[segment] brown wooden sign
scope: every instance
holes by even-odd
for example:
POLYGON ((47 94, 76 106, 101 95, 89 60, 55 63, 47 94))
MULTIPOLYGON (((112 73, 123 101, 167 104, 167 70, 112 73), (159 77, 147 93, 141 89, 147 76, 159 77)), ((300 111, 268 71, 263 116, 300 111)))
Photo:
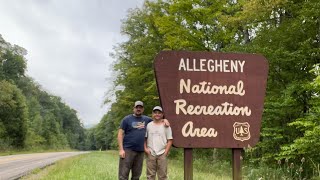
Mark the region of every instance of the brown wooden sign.
POLYGON ((268 70, 268 65, 267 61, 263 56, 255 54, 222 53, 210 52, 167 51, 166 51, 162 51, 157 56, 154 63, 158 89, 162 106, 163 106, 166 118, 170 120, 174 138, 174 146, 188 148, 241 148, 255 145, 259 139, 264 100, 268 70))

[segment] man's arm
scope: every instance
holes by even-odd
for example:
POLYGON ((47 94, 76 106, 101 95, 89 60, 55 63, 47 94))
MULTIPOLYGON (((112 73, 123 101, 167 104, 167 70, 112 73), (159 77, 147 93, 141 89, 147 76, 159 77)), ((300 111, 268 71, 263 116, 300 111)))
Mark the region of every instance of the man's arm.
POLYGON ((171 148, 173 141, 173 139, 171 127, 167 127, 169 128, 165 128, 166 137, 167 141, 167 144, 165 150, 165 155, 168 156, 170 148, 171 148))
POLYGON ((120 128, 118 131, 118 137, 117 137, 119 149, 119 155, 121 158, 125 158, 125 152, 123 148, 123 144, 124 130, 120 128))
POLYGON ((147 145, 147 138, 146 136, 144 143, 144 150, 146 154, 150 154, 150 150, 147 145))
POLYGON ((167 142, 167 144, 165 150, 165 155, 168 156, 170 149, 172 145, 173 141, 172 139, 168 139, 167 142))

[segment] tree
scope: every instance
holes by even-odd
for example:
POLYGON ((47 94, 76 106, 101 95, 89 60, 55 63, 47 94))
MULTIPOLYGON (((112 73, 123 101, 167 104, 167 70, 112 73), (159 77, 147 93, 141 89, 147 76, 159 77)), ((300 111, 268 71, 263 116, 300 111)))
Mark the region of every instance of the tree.
POLYGON ((26 102, 25 98, 20 90, 14 85, 4 80, 0 82, 0 120, 1 138, 0 136, 1 142, 1 149, 12 146, 18 148, 23 148, 25 144, 25 141, 27 129, 27 109, 26 102))
POLYGON ((310 71, 320 60, 320 19, 319 2, 315 0, 302 1, 296 0, 275 1, 269 0, 234 1, 230 0, 219 1, 215 0, 206 1, 192 0, 159 0, 155 1, 146 1, 142 8, 131 10, 123 24, 122 33, 128 37, 128 41, 122 43, 117 46, 113 55, 117 60, 114 66, 117 77, 114 90, 121 86, 119 91, 115 91, 116 100, 107 114, 116 126, 120 123, 121 119, 128 111, 132 102, 138 99, 143 100, 147 104, 146 112, 150 111, 150 106, 159 103, 156 85, 152 69, 154 56, 161 50, 189 50, 257 53, 263 54, 269 61, 269 74, 260 141, 252 151, 256 162, 266 161, 272 163, 275 159, 290 158, 297 161, 304 155, 308 155, 307 151, 309 147, 305 141, 315 138, 318 131, 315 125, 311 126, 310 122, 316 122, 319 105, 317 101, 318 95, 313 81, 316 75, 310 71), (297 154, 298 146, 301 151, 297 154), (292 151, 287 149, 294 147, 292 151))
POLYGON ((320 74, 319 65, 315 65, 314 69, 311 71, 317 76, 309 85, 304 88, 307 89, 312 93, 310 101, 310 108, 303 117, 297 119, 293 122, 289 123, 288 126, 293 127, 297 129, 301 135, 296 137, 291 144, 288 144, 281 146, 281 150, 280 157, 288 159, 298 157, 303 158, 307 158, 309 165, 317 169, 315 162, 320 162, 318 154, 318 150, 320 147, 319 136, 320 138, 320 101, 319 97, 320 89, 320 74))
POLYGON ((0 127, 1 149, 5 150, 11 147, 20 148, 22 147, 30 149, 35 148, 64 148, 68 147, 81 149, 84 146, 85 138, 84 130, 80 121, 77 116, 77 112, 64 103, 61 98, 50 94, 43 90, 40 85, 36 83, 33 79, 25 75, 26 65, 26 59, 23 57, 27 54, 25 49, 16 45, 13 46, 4 40, 0 34, 0 79, 1 83, 0 108, 0 127))

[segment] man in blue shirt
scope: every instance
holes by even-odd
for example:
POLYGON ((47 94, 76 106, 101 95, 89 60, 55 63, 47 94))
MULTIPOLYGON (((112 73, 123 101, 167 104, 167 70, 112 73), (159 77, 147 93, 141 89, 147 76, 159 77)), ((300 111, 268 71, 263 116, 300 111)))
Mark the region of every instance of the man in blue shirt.
MULTIPOLYGON (((119 154, 120 158, 119 163, 119 180, 128 180, 129 174, 131 169, 132 176, 131 179, 134 180, 139 180, 142 172, 143 163, 144 157, 144 144, 146 129, 147 124, 153 120, 150 117, 143 115, 144 110, 143 101, 136 101, 133 109, 133 113, 123 118, 118 132, 118 136, 119 154)), ((166 120, 164 120, 165 124, 169 126, 169 122, 166 120)))

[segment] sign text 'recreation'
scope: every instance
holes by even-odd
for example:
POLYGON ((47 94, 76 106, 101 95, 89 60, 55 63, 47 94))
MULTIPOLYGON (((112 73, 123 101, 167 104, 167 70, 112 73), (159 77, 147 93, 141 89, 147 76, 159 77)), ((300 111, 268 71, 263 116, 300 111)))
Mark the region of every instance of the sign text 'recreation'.
POLYGON ((261 120, 267 76, 268 67, 266 59, 262 55, 246 54, 203 52, 171 51, 164 51, 159 53, 155 60, 155 71, 160 99, 165 112, 166 118, 170 120, 173 131, 174 139, 174 145, 178 147, 197 148, 206 148, 215 147, 220 148, 236 148, 256 145, 258 140, 261 124, 261 120))

